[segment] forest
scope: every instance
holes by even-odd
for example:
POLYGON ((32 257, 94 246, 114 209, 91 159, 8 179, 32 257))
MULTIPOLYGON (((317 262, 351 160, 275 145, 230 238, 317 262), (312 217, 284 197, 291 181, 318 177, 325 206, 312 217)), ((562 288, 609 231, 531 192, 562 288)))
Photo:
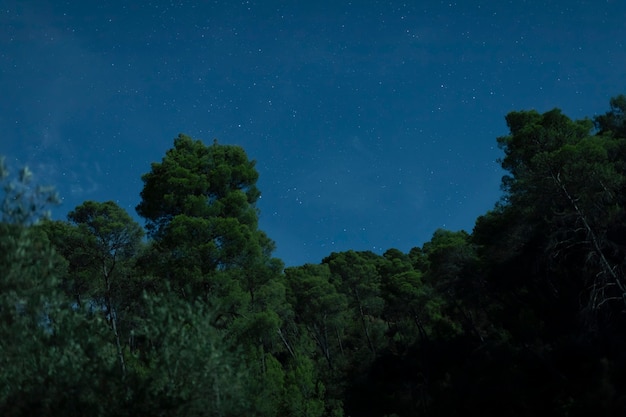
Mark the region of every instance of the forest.
POLYGON ((319 263, 288 267, 272 255, 275 243, 258 226, 258 171, 241 147, 204 142, 179 134, 170 150, 144 174, 138 215, 145 220, 145 228, 114 202, 84 201, 62 220, 50 220, 45 213, 57 198, 53 188, 33 184, 32 174, 25 166, 13 175, 3 159, 0 165, 0 367, 0 416, 292 416, 313 417, 504 416, 625 416, 626 407, 626 95, 612 97, 606 114, 574 121, 560 111, 514 111, 505 116, 510 134, 496 139, 502 153, 502 197, 491 210, 477 218, 472 232, 437 229, 428 242, 405 253, 392 247, 381 255, 366 251, 332 252, 319 263))

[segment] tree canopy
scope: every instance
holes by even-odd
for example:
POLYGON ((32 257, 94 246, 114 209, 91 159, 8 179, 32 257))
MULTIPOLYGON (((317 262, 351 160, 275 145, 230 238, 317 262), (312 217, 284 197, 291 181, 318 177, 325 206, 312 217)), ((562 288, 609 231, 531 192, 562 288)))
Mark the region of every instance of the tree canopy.
POLYGON ((502 198, 467 231, 435 230, 429 240, 405 253, 392 247, 381 254, 356 250, 331 253, 318 263, 284 268, 282 261, 273 257, 274 243, 259 227, 257 171, 242 147, 203 142, 180 134, 160 162, 154 162, 144 177, 137 213, 145 220, 145 230, 116 202, 86 201, 69 212, 66 220, 47 220, 46 211, 56 200, 53 188, 36 186, 32 172, 26 166, 13 176, 0 158, 0 365, 0 414, 4 416, 59 415, 129 416, 140 415, 177 416, 454 416, 459 415, 506 416, 619 416, 626 414, 626 275, 626 159, 625 96, 612 98, 608 111, 591 119, 573 120, 557 109, 541 113, 534 110, 514 111, 505 116, 510 133, 495 140, 502 150, 502 198))

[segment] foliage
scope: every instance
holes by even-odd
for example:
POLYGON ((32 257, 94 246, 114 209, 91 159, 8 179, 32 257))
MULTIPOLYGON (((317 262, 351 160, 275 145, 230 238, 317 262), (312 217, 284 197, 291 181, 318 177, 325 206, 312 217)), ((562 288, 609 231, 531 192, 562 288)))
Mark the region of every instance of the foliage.
POLYGON ((612 416, 626 413, 626 348, 626 237, 626 131, 624 127, 625 96, 611 99, 609 112, 591 119, 572 120, 557 109, 546 112, 518 111, 506 115, 509 134, 496 139, 503 152, 502 200, 477 219, 473 232, 436 230, 430 240, 406 253, 393 248, 380 255, 367 251, 334 252, 320 262, 287 268, 271 255, 275 245, 258 227, 258 174, 241 147, 204 143, 181 134, 172 148, 145 176, 138 212, 146 221, 148 240, 143 242, 143 229, 116 203, 87 201, 70 212, 67 221, 42 220, 47 205, 53 202, 53 190, 32 187, 30 171, 23 169, 17 180, 9 180, 4 163, 0 167, 4 193, 0 229, 0 414, 10 416, 37 415, 328 416, 501 415, 612 416))
POLYGON ((6 164, 4 156, 0 156, 0 181, 2 184, 3 197, 0 204, 0 222, 26 225, 37 221, 42 217, 49 217, 50 213, 47 208, 51 205, 59 204, 60 199, 54 187, 37 185, 33 188, 32 184, 33 178, 33 173, 26 165, 20 170, 16 179, 11 179, 11 174, 9 169, 6 164))
POLYGON ((254 205, 261 194, 255 184, 258 177, 253 161, 249 161, 242 148, 214 143, 208 146, 185 135, 179 135, 161 163, 153 163, 151 171, 143 176, 144 188, 141 193, 142 201, 137 207, 137 212, 146 219, 146 226, 151 237, 155 240, 162 262, 158 267, 166 271, 154 269, 153 273, 160 275, 180 294, 195 294, 210 298, 232 298, 234 310, 241 308, 254 299, 255 293, 274 274, 283 267, 270 257, 275 244, 258 228, 258 211, 254 205))
POLYGON ((200 141, 181 134, 174 140, 174 148, 169 150, 161 163, 153 163, 151 172, 143 176, 144 188, 141 193, 142 201, 137 207, 138 214, 147 219, 147 228, 153 236, 157 237, 162 235, 175 217, 182 214, 193 218, 236 219, 239 223, 250 226, 256 226, 256 211, 254 204, 261 194, 255 184, 258 177, 253 161, 249 161, 242 147, 219 145, 216 141, 210 146, 206 146, 200 141))
POLYGON ((132 382, 133 397, 141 400, 131 405, 134 415, 195 416, 232 416, 245 414, 248 403, 246 396, 246 371, 236 349, 228 345, 222 332, 211 325, 213 321, 211 309, 199 299, 191 303, 180 299, 174 294, 144 297, 145 316, 138 323, 132 334, 137 341, 129 363, 129 378, 132 382))
POLYGON ((3 221, 0 225, 0 345, 0 413, 5 416, 38 415, 104 415, 105 409, 101 395, 117 395, 117 389, 113 383, 115 357, 109 349, 100 349, 99 339, 105 331, 102 320, 81 309, 73 307, 58 286, 67 262, 53 248, 44 232, 28 223, 36 222, 40 207, 44 207, 47 197, 27 194, 11 195, 13 188, 5 188, 5 192, 18 200, 13 202, 13 206, 3 208, 3 221), (21 207, 26 209, 19 214, 10 207, 21 207), (20 199, 29 201, 34 198, 34 203, 26 203, 20 199))

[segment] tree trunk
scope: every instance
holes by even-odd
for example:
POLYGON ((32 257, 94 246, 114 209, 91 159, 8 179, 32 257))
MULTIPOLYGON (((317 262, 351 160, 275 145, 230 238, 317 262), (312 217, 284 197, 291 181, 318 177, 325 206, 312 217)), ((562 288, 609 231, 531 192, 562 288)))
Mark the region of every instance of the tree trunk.
MULTIPOLYGON (((626 304, 626 288, 606 258, 602 250, 599 239, 589 223, 586 216, 582 210, 578 205, 575 198, 569 193, 565 185, 560 178, 560 173, 556 174, 552 173, 551 175, 554 182, 563 192, 571 204, 582 223, 592 243, 593 249, 597 256, 599 257, 602 271, 600 275, 604 275, 610 277, 619 288, 622 293, 622 299, 626 304)), ((589 303, 592 310, 598 309, 603 303, 607 301, 604 296, 599 294, 603 293, 607 283, 603 282, 599 283, 597 277, 593 284, 593 288, 589 303), (597 297, 603 298, 598 302, 597 297)))
POLYGON ((105 261, 103 261, 103 271, 105 283, 105 287, 104 298, 107 316, 113 332, 116 344, 116 347, 123 378, 126 376, 126 369, 124 356, 117 327, 117 318, 112 306, 111 295, 111 274, 115 265, 115 259, 113 264, 109 270, 107 270, 105 261))

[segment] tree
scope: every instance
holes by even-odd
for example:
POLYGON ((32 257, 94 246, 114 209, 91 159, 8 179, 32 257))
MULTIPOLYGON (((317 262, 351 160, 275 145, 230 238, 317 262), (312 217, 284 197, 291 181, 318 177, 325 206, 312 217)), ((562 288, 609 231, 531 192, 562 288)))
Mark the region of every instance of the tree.
POLYGON ((32 187, 33 173, 26 165, 21 169, 16 179, 11 179, 9 170, 6 165, 4 156, 0 156, 0 180, 2 184, 3 197, 1 201, 0 221, 4 223, 8 223, 24 225, 31 224, 42 218, 49 217, 49 207, 60 202, 59 196, 54 187, 38 185, 32 187))
POLYGON ((253 407, 262 415, 271 415, 283 400, 284 363, 276 358, 293 349, 282 330, 284 319, 290 314, 285 300, 285 288, 280 278, 283 266, 281 261, 271 257, 275 245, 258 227, 258 210, 255 204, 261 194, 256 187, 258 173, 242 148, 237 146, 221 145, 215 141, 209 146, 182 134, 175 139, 173 148, 167 151, 161 163, 153 163, 151 171, 143 176, 144 185, 137 211, 145 220, 156 258, 149 273, 166 282, 160 287, 170 287, 177 296, 190 302, 199 298, 213 310, 211 325, 225 332, 224 336, 228 342, 242 347, 243 358, 249 371, 251 385, 256 387, 258 396, 250 400, 253 407))
POLYGON ((286 372, 285 381, 285 399, 284 404, 281 410, 281 415, 304 417, 323 417, 325 410, 324 404, 325 386, 318 380, 314 363, 310 358, 299 355, 286 372))
POLYGON ((493 210, 478 219, 471 240, 477 249, 479 270, 485 283, 483 291, 497 307, 490 310, 490 320, 494 331, 480 351, 487 353, 475 356, 467 373, 481 375, 481 386, 462 401, 471 408, 478 407, 484 413, 489 400, 480 396, 480 391, 496 393, 499 386, 517 386, 518 394, 508 397, 507 413, 528 414, 534 409, 551 410, 564 415, 583 415, 591 413, 619 414, 623 408, 614 386, 621 384, 606 369, 622 373, 624 337, 623 296, 625 247, 620 237, 624 219, 624 142, 619 132, 619 101, 613 101, 609 118, 595 118, 599 134, 593 135, 590 120, 572 120, 555 110, 542 114, 535 112, 513 112, 506 117, 511 134, 497 139, 506 154, 501 164, 509 173, 503 180, 504 197, 493 210))
MULTIPOLYGON (((150 235, 156 242, 165 262, 162 275, 170 281, 174 289, 185 295, 189 291, 200 292, 207 296, 240 293, 239 297, 254 298, 254 292, 268 279, 264 269, 275 271, 281 267, 270 257, 275 245, 258 227, 258 211, 255 205, 260 193, 256 186, 258 174, 254 167, 255 162, 248 159, 243 149, 237 146, 221 145, 216 142, 207 147, 200 141, 181 134, 175 139, 173 148, 168 150, 161 163, 153 163, 151 171, 143 176, 144 187, 141 193, 142 201, 137 207, 137 213, 146 219, 146 226, 150 235)), ((244 304, 249 301, 239 300, 244 304)))
POLYGON ((594 125, 598 130, 598 134, 622 138, 626 138, 626 95, 621 95, 610 98, 610 111, 602 115, 594 117, 594 125))
POLYGON ((288 300, 293 307, 296 322, 302 325, 313 339, 327 363, 328 367, 332 369, 334 365, 335 355, 343 354, 342 342, 344 330, 347 326, 348 315, 347 310, 348 304, 346 296, 338 292, 336 287, 330 281, 331 277, 330 270, 326 264, 317 265, 307 264, 300 267, 287 268, 285 272, 288 289, 288 300))
POLYGON ((571 269, 572 261, 584 260, 591 261, 579 264, 578 270, 595 269, 593 282, 583 282, 578 285, 589 288, 588 307, 592 312, 609 300, 621 299, 626 292, 626 282, 616 271, 616 266, 608 257, 606 236, 611 220, 623 214, 618 195, 623 186, 623 179, 611 157, 609 150, 623 147, 618 139, 601 136, 591 136, 591 120, 572 121, 556 109, 541 115, 535 112, 513 112, 506 117, 512 134, 497 139, 506 153, 501 165, 511 173, 503 178, 505 197, 511 209, 518 210, 522 226, 532 225, 536 233, 543 234, 544 255, 549 254, 554 259, 563 261, 560 265, 570 271, 567 276, 572 277, 581 276, 571 269))
POLYGON ((93 301, 104 308, 104 314, 111 327, 115 340, 121 368, 125 374, 125 363, 119 327, 120 308, 116 308, 115 292, 121 285, 118 281, 125 279, 120 272, 120 265, 132 258, 136 252, 143 236, 143 230, 125 211, 112 201, 101 203, 86 201, 68 214, 68 219, 82 230, 87 239, 92 238, 91 251, 96 273, 101 279, 100 283, 96 285, 97 290, 92 293, 93 301))
MULTIPOLYGON (((74 306, 64 295, 59 286, 66 264, 65 260, 56 252, 42 229, 32 225, 39 223, 40 216, 51 200, 37 188, 30 195, 27 187, 15 194, 16 187, 4 187, 4 200, 11 199, 11 204, 1 207, 2 221, 0 225, 0 342, 0 415, 8 416, 41 415, 104 415, 106 411, 115 414, 118 410, 113 404, 106 408, 102 398, 116 398, 119 393, 115 379, 110 377, 116 358, 100 343, 107 328, 100 318, 74 306)), ((1 181, 9 181, 5 174, 1 181)))
MULTIPOLYGON (((343 402, 348 374, 353 367, 353 361, 359 361, 351 354, 360 347, 351 347, 346 344, 354 331, 355 313, 348 308, 348 299, 332 282, 332 276, 327 264, 322 263, 317 265, 311 264, 287 268, 285 272, 285 280, 287 288, 287 300, 293 309, 293 318, 289 321, 285 335, 292 346, 290 360, 285 367, 286 413, 293 415, 318 415, 326 409, 326 415, 343 416, 343 402)), ((360 330, 357 326, 356 333, 360 330)))
POLYGON ((79 307, 85 307, 102 312, 111 329, 116 344, 121 372, 125 374, 125 363, 123 341, 128 339, 121 334, 130 331, 130 314, 129 310, 141 295, 140 284, 131 272, 131 264, 143 238, 143 230, 125 211, 112 201, 102 203, 86 201, 67 214, 69 222, 55 221, 46 221, 41 224, 41 228, 45 231, 57 250, 68 262, 67 274, 63 275, 62 286, 69 297, 73 298, 79 307), (119 324, 126 320, 125 330, 119 324))
POLYGON ((322 262, 329 265, 334 285, 348 298, 349 305, 360 324, 366 341, 366 345, 372 355, 376 354, 381 327, 376 318, 380 317, 384 304, 380 294, 380 277, 376 268, 377 255, 371 252, 356 252, 351 250, 346 252, 332 254, 322 262))
POLYGON ((200 299, 191 301, 181 299, 173 293, 164 293, 157 295, 145 295, 143 304, 145 312, 134 330, 137 345, 128 363, 131 396, 127 406, 127 415, 196 416, 225 416, 246 415, 250 412, 251 398, 255 393, 249 391, 253 385, 242 357, 242 350, 229 342, 224 332, 214 327, 213 309, 200 299))
MULTIPOLYGON (((168 150, 161 163, 152 163, 151 172, 143 175, 144 188, 141 193, 142 201, 137 207, 137 212, 147 220, 147 228, 152 236, 158 239, 167 229, 176 216, 181 215, 198 218, 209 218, 236 219, 238 223, 255 228, 257 223, 257 212, 254 205, 261 194, 255 185, 259 175, 254 167, 255 162, 248 159, 243 149, 236 146, 220 145, 216 142, 208 146, 181 133, 174 141, 174 148, 168 150)), ((220 236, 216 234, 215 240, 220 236)))
POLYGON ((61 287, 65 293, 75 304, 81 308, 90 303, 95 291, 95 279, 102 271, 93 262, 97 262, 94 248, 95 244, 93 236, 87 235, 85 230, 80 228, 65 221, 55 220, 45 220, 38 227, 45 232, 56 252, 62 256, 67 262, 67 268, 60 277, 61 287))
POLYGON ((140 242, 143 236, 143 230, 127 213, 113 201, 109 201, 102 203, 91 201, 86 201, 69 213, 68 218, 72 223, 80 227, 84 227, 89 233, 95 237, 98 251, 98 259, 101 263, 104 273, 111 274, 119 260, 125 260, 135 255, 140 242))

